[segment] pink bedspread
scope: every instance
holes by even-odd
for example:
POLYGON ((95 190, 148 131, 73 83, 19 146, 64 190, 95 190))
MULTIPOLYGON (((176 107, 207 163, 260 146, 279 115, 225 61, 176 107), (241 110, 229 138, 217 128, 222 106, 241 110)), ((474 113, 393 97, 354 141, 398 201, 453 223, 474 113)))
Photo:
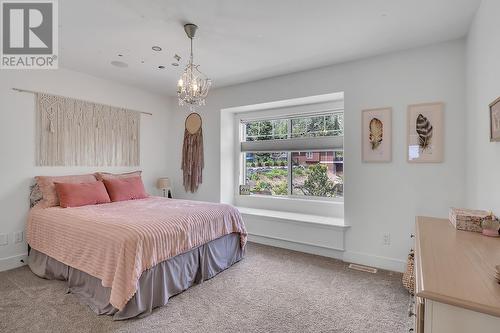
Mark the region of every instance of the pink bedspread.
POLYGON ((151 197, 146 199, 135 200, 71 208, 52 207, 48 208, 33 208, 30 213, 27 228, 27 240, 31 247, 65 264, 101 279, 103 287, 111 287, 110 303, 120 311, 136 292, 138 280, 144 271, 163 261, 230 233, 239 233, 242 248, 246 245, 247 233, 240 214, 237 209, 229 205, 151 197))

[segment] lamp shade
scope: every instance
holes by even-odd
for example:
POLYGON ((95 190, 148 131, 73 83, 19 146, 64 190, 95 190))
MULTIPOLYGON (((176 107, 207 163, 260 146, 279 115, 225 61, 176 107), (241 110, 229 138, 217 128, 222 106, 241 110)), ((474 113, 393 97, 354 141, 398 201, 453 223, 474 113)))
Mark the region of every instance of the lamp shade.
POLYGON ((171 184, 169 178, 165 178, 167 177, 163 178, 159 178, 157 181, 157 188, 160 189, 167 189, 171 187, 171 184))

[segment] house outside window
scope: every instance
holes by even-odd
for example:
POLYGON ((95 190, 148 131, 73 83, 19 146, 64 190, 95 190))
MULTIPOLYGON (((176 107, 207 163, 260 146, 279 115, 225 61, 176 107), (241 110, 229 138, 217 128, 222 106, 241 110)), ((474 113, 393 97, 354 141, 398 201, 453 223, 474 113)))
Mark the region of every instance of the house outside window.
POLYGON ((343 198, 343 112, 327 113, 269 119, 245 120, 241 122, 241 152, 243 157, 242 170, 242 183, 249 185, 251 195, 257 195, 310 198, 343 198))

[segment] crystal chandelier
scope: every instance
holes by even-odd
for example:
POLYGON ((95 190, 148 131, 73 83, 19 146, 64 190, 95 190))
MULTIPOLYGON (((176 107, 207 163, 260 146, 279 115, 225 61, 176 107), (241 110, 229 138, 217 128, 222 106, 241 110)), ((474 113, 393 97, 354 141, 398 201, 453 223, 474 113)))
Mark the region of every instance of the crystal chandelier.
POLYGON ((184 70, 178 82, 177 89, 177 93, 180 106, 189 105, 191 111, 193 111, 195 107, 205 105, 205 100, 212 82, 209 78, 198 69, 199 65, 195 65, 193 62, 193 39, 198 27, 194 24, 184 24, 184 29, 191 43, 189 63, 184 70))

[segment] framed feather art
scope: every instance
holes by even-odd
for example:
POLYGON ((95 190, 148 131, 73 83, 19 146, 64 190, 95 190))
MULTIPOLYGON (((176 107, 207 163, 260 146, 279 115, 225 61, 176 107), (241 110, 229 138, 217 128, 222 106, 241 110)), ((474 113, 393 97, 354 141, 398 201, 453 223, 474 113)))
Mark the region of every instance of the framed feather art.
POLYGON ((379 108, 375 109, 362 110, 362 162, 390 162, 392 158, 392 108, 379 108))
POLYGON ((444 151, 443 142, 444 133, 443 118, 444 103, 439 102, 435 103, 427 103, 411 105, 408 106, 408 136, 407 140, 408 144, 408 162, 413 163, 439 163, 443 162, 444 151))
POLYGON ((499 142, 500 140, 500 97, 494 101, 489 105, 490 111, 490 141, 493 142, 499 142))

